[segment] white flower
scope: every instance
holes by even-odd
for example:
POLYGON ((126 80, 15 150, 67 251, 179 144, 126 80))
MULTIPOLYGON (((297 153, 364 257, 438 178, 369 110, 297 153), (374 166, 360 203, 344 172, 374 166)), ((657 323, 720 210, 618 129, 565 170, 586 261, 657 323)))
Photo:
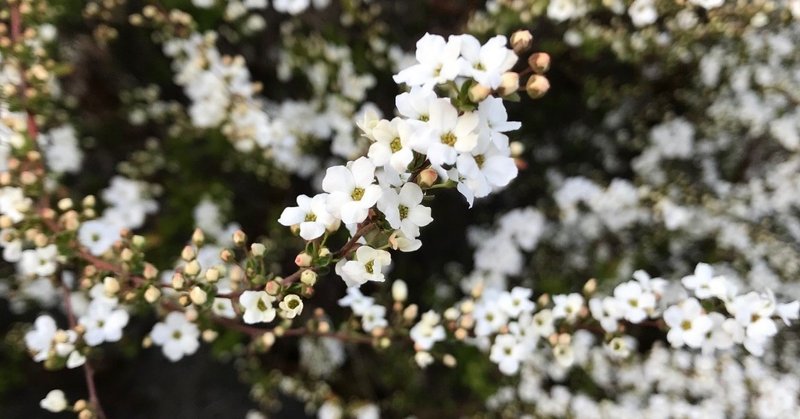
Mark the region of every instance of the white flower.
POLYGON ((416 58, 418 63, 401 71, 393 77, 396 83, 403 83, 413 86, 420 86, 430 91, 435 85, 454 80, 459 74, 463 64, 459 58, 461 47, 460 37, 452 36, 446 41, 442 36, 426 33, 416 44, 416 58))
POLYGON ((503 133, 507 132, 517 130, 521 127, 521 123, 514 121, 508 121, 508 116, 502 98, 488 97, 479 104, 478 109, 478 113, 480 121, 479 126, 479 132, 482 137, 486 137, 497 147, 501 149, 507 148, 509 144, 508 137, 503 133))
POLYGON ((33 249, 29 249, 22 252, 21 258, 18 264, 19 270, 22 275, 44 277, 54 274, 57 267, 56 256, 57 258, 57 248, 53 243, 44 247, 33 249))
POLYGON ((534 335, 545 338, 555 333, 554 319, 553 312, 549 309, 544 309, 533 315, 530 327, 534 335))
POLYGON ((366 219, 370 208, 375 205, 381 195, 381 188, 374 181, 375 166, 368 158, 362 157, 348 165, 348 167, 338 166, 328 168, 322 183, 323 190, 329 193, 327 201, 327 209, 335 217, 339 218, 345 223, 349 224, 362 222, 366 219))
POLYGON ((521 287, 515 287, 509 292, 502 292, 499 296, 497 302, 498 306, 509 316, 512 318, 517 318, 524 313, 530 313, 535 309, 535 304, 529 299, 532 295, 532 289, 521 287))
POLYGON ((518 174, 518 169, 514 160, 510 155, 510 151, 507 147, 503 149, 498 148, 488 137, 481 136, 476 147, 470 152, 462 153, 457 157, 456 166, 459 181, 457 189, 467 200, 471 207, 475 198, 481 198, 487 196, 494 190, 508 185, 518 174))
POLYGON ((41 400, 39 404, 41 408, 49 411, 55 413, 63 411, 67 408, 68 404, 64 392, 61 390, 55 389, 57 390, 52 390, 47 394, 45 398, 41 400))
POLYGON ((506 47, 506 36, 498 35, 490 39, 482 46, 478 40, 472 35, 461 35, 461 55, 465 61, 460 75, 475 79, 480 84, 493 89, 500 87, 500 81, 503 74, 511 69, 517 62, 517 56, 514 52, 506 47))
POLYGON ((215 316, 232 319, 236 317, 236 313, 231 299, 225 298, 216 297, 213 302, 211 307, 213 312, 215 316))
POLYGON ((34 361, 39 362, 46 360, 48 358, 50 349, 57 330, 57 327, 54 319, 47 315, 40 315, 35 321, 32 329, 26 333, 24 338, 27 349, 32 352, 34 361))
POLYGON ((490 304, 487 300, 480 304, 476 305, 474 312, 475 324, 474 333, 475 331, 476 336, 487 336, 498 331, 508 323, 508 317, 504 310, 502 310, 493 300, 490 304))
POLYGON ((650 292, 658 296, 662 295, 667 285, 667 281, 661 278, 651 278, 649 274, 643 270, 637 270, 632 274, 633 278, 639 282, 641 286, 644 291, 650 292))
POLYGON ((375 249, 369 246, 364 245, 359 247, 356 251, 354 260, 346 261, 344 259, 338 263, 335 268, 336 273, 342 277, 348 287, 358 286, 369 281, 381 282, 385 281, 384 271, 391 262, 391 257, 389 253, 383 250, 375 249))
POLYGON ((619 359, 623 359, 628 357, 631 353, 631 349, 635 344, 635 340, 628 336, 622 337, 617 336, 610 340, 605 346, 607 352, 613 357, 619 359))
POLYGON ((625 319, 633 323, 639 323, 646 319, 655 309, 655 295, 642 289, 642 287, 639 282, 629 281, 617 286, 614 291, 614 297, 619 303, 623 311, 625 319))
POLYGON ((119 235, 121 225, 106 218, 101 218, 84 222, 80 227, 78 233, 78 240, 80 244, 88 248, 90 253, 96 256, 100 256, 108 250, 120 236, 119 235))
POLYGON ((725 2, 725 0, 689 0, 689 3, 694 4, 703 8, 709 10, 722 6, 725 2))
POLYGON ((490 353, 490 360, 497 364, 502 373, 508 375, 513 375, 518 372, 520 363, 522 358, 522 349, 517 340, 513 335, 505 334, 496 337, 490 353))
POLYGON ((411 146, 413 131, 412 127, 404 120, 398 117, 391 121, 383 120, 379 121, 375 127, 370 131, 375 142, 369 147, 368 156, 375 166, 383 166, 388 165, 398 172, 403 173, 407 171, 409 165, 414 158, 411 146))
POLYGON ((478 145, 478 129, 479 118, 476 112, 467 112, 460 116, 457 109, 450 103, 449 99, 438 99, 431 104, 430 111, 430 119, 426 127, 426 133, 419 135, 418 140, 415 144, 415 149, 426 154, 433 165, 438 166, 455 163, 459 152, 470 152, 478 145))
POLYGON ((412 252, 417 250, 421 247, 422 243, 421 241, 415 238, 407 236, 400 230, 395 230, 392 234, 389 239, 389 243, 394 250, 398 250, 402 252, 412 252))
POLYGON ((281 311, 282 316, 288 319, 293 319, 301 313, 303 309, 303 303, 301 299, 298 295, 292 294, 287 294, 279 304, 281 311))
POLYGON ((729 312, 734 315, 736 320, 745 330, 745 336, 744 345, 747 350, 754 355, 759 356, 763 355, 764 351, 764 347, 769 338, 777 334, 777 327, 774 320, 771 318, 775 313, 776 306, 773 300, 767 296, 763 296, 755 292, 735 297, 731 303, 725 305, 729 312))
POLYGON ((663 317, 670 329, 667 335, 668 340, 672 346, 677 348, 684 345, 694 348, 700 348, 706 339, 706 335, 713 325, 711 318, 704 314, 703 310, 697 299, 690 298, 677 305, 671 306, 664 312, 663 317))
POLYGON ((553 298, 554 306, 552 310, 552 314, 555 319, 564 318, 570 321, 574 321, 580 313, 580 311, 584 304, 585 300, 580 294, 574 293, 567 295, 555 295, 553 298))
POLYGON ((649 25, 655 22, 658 18, 658 13, 653 0, 636 0, 629 6, 628 13, 634 25, 640 27, 649 25))
POLYGON ((320 407, 317 413, 317 419, 341 419, 343 416, 343 412, 341 406, 337 403, 331 400, 326 400, 320 407))
POLYGON ((430 350, 436 342, 443 341, 446 336, 445 328, 439 323, 440 319, 439 315, 433 311, 428 311, 422 315, 420 321, 411 328, 409 335, 414 342, 416 349, 426 351, 430 350))
POLYGON ((96 346, 104 342, 114 342, 119 341, 122 336, 122 330, 127 324, 129 320, 129 315, 125 310, 121 309, 114 310, 114 307, 107 304, 104 301, 98 300, 90 303, 86 314, 80 317, 78 322, 85 327, 84 339, 87 344, 91 346, 96 346))
POLYGON ((244 291, 239 298, 239 302, 244 308, 243 321, 248 324, 260 323, 262 322, 267 323, 273 321, 277 315, 277 311, 272 305, 276 298, 263 291, 244 291))
POLYGON ((23 242, 18 236, 18 232, 10 228, 0 230, 0 244, 3 248, 3 254, 2 256, 5 261, 13 263, 17 262, 21 259, 23 242))
POLYGON ((728 284, 726 278, 721 276, 713 276, 713 271, 710 265, 703 263, 698 263, 695 268, 694 275, 685 276, 681 281, 686 288, 694 291, 695 296, 700 299, 705 299, 713 297, 722 299, 726 299, 728 292, 728 284))
POLYGON ((384 189, 381 198, 378 202, 378 208, 385 216, 391 227, 402 231, 404 236, 412 238, 419 236, 419 229, 430 224, 433 220, 431 216, 431 208, 421 205, 424 195, 420 187, 414 183, 407 183, 402 186, 399 194, 391 188, 384 189))
POLYGON ((616 332, 619 326, 618 322, 623 316, 624 310, 621 303, 616 299, 612 297, 605 297, 603 298, 592 298, 589 302, 589 307, 593 318, 600 322, 602 328, 606 331, 610 333, 616 332))
POLYGON ((184 314, 179 312, 170 312, 163 321, 156 324, 150 334, 151 339, 156 345, 160 345, 165 356, 170 360, 174 362, 180 360, 183 356, 194 354, 199 347, 199 337, 200 333, 198 328, 195 324, 188 320, 184 314))
POLYGON ((377 328, 384 328, 389 324, 385 318, 386 308, 380 305, 371 305, 364 313, 361 319, 362 327, 366 332, 370 332, 377 328))
MULTIPOLYGON (((438 98, 433 91, 417 88, 413 88, 409 91, 396 96, 395 101, 395 105, 400 115, 406 118, 406 122, 412 126, 416 130, 425 127, 430 118, 431 107, 438 98)), ((426 150, 415 149, 416 151, 424 153, 426 150)))
POLYGON ((32 200, 25 196, 23 191, 21 188, 11 187, 0 188, 0 213, 9 217, 14 224, 20 221, 24 218, 24 214, 30 207, 32 200))
POLYGON ((306 240, 313 240, 323 235, 326 230, 333 227, 336 221, 327 211, 327 194, 319 194, 311 198, 305 195, 301 195, 297 197, 298 206, 285 208, 277 222, 285 226, 299 225, 300 229, 300 236, 306 240))
POLYGON ((349 287, 346 291, 347 295, 339 300, 338 303, 341 307, 350 307, 354 314, 358 316, 363 316, 374 303, 374 299, 368 296, 364 296, 357 287, 349 287))

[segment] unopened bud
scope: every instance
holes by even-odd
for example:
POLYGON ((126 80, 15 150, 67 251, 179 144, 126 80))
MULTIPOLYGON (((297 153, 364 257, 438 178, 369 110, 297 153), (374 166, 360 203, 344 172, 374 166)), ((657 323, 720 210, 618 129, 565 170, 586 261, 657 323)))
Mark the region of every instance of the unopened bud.
POLYGON ((73 204, 72 200, 68 198, 65 198, 58 201, 58 208, 62 211, 66 211, 72 208, 73 204))
POLYGON ((183 249, 181 253, 181 257, 184 261, 189 262, 195 259, 196 255, 196 253, 193 247, 188 245, 183 248, 183 249))
POLYGON ((428 188, 435 184, 438 178, 438 173, 434 169, 430 168, 426 168, 420 172, 418 177, 417 182, 420 186, 424 188, 428 188))
POLYGON ((182 306, 185 307, 191 304, 191 300, 189 296, 190 295, 183 294, 181 295, 180 295, 178 299, 178 303, 182 306))
POLYGON ((83 399, 79 399, 74 403, 73 408, 76 411, 80 411, 85 410, 88 406, 87 402, 83 399))
POLYGON ((203 341, 209 343, 215 341, 218 336, 218 332, 215 331, 210 329, 207 329, 202 332, 202 337, 203 341))
POLYGON ((220 276, 220 271, 215 268, 210 268, 206 271, 205 276, 205 278, 208 282, 213 283, 217 282, 219 280, 220 276))
POLYGON ((519 74, 515 72, 507 72, 502 75, 501 79, 501 83, 497 91, 498 95, 505 96, 510 95, 516 92, 519 88, 519 74))
POLYGON ((587 281, 583 287, 583 291, 585 295, 591 295, 596 291, 597 287, 597 280, 594 278, 592 278, 587 281))
POLYGON ((319 257, 325 257, 330 255, 331 254, 330 250, 326 247, 322 247, 319 251, 319 257))
POLYGON ((280 292, 281 286, 279 282, 275 281, 270 281, 265 285, 265 290, 268 294, 272 295, 276 295, 280 292))
POLYGON ((205 237, 203 232, 200 228, 196 228, 193 233, 192 236, 191 240, 194 245, 198 246, 198 247, 203 245, 205 240, 205 237))
POLYGON ((176 290, 179 290, 183 288, 185 284, 185 280, 183 276, 180 272, 175 272, 172 277, 172 288, 176 290))
POLYGON ((116 278, 108 276, 104 278, 103 283, 104 292, 108 296, 112 296, 116 294, 120 290, 120 286, 119 282, 116 278))
POLYGON ((528 63, 531 68, 535 73, 540 74, 546 73, 549 70, 551 61, 549 54, 542 52, 538 52, 531 55, 528 59, 528 63))
POLYGON ((223 249, 220 253, 220 258, 223 262, 228 263, 230 263, 234 261, 234 255, 232 251, 228 249, 223 249))
POLYGON ((161 297, 161 293, 159 289, 152 285, 146 289, 144 293, 144 297, 147 302, 151 304, 155 302, 161 297))
POLYGON ((190 296, 192 302, 196 305, 200 305, 204 304, 207 300, 207 293, 199 287, 194 287, 190 292, 189 296, 190 296))
POLYGON ((516 54, 520 54, 526 51, 531 46, 533 39, 532 34, 527 30, 518 30, 511 35, 510 42, 512 48, 516 54))
POLYGON ((443 357, 442 361, 444 365, 451 368, 456 366, 457 362, 455 357, 453 355, 449 354, 445 354, 443 357))
POLYGON ((267 349, 271 347, 275 342, 275 336, 274 334, 270 332, 265 332, 261 337, 261 341, 263 344, 267 349))
POLYGON ((149 263, 145 263, 143 271, 143 276, 145 279, 150 280, 155 279, 158 274, 158 269, 153 265, 149 263))
POLYGON ((475 84, 469 89, 468 93, 470 101, 474 103, 478 103, 482 101, 488 97, 491 93, 491 89, 485 85, 479 84, 475 84))
POLYGON ((393 300, 397 302, 403 302, 407 299, 408 295, 408 291, 407 284, 403 280, 399 279, 394 281, 391 288, 391 292, 393 300))
POLYGON ((519 141, 513 141, 512 143, 511 141, 509 148, 510 148, 510 152, 512 157, 518 157, 522 155, 525 149, 524 145, 519 141))
POLYGON ((532 99, 536 99, 540 98, 546 94, 550 87, 550 84, 547 78, 543 76, 538 74, 533 74, 528 80, 526 86, 526 92, 532 99))
POLYGON ((265 254, 266 248, 262 243, 253 243, 251 246, 251 251, 253 255, 257 257, 261 257, 265 254))
POLYGON ((96 200, 94 196, 92 195, 88 195, 82 199, 82 206, 85 208, 90 208, 95 206, 96 200))
POLYGON ((196 275, 200 272, 201 268, 199 263, 197 260, 193 260, 187 264, 184 268, 184 273, 185 273, 190 276, 194 276, 196 275))
POLYGON ((410 305, 404 309, 403 314, 403 319, 409 322, 413 321, 417 316, 418 312, 418 307, 416 304, 412 304, 410 305))
POLYGON ((125 262, 130 262, 133 258, 134 254, 132 250, 128 248, 124 248, 126 249, 123 249, 120 255, 121 259, 125 262))
POLYGON ((239 230, 237 230, 237 231, 233 233, 233 241, 236 246, 244 246, 247 240, 246 235, 243 231, 239 230))
POLYGON ((295 264, 299 267, 306 267, 310 266, 313 259, 310 255, 304 252, 302 252, 296 256, 295 260, 295 264))
POLYGON ((304 284, 310 287, 314 286, 317 280, 317 276, 316 272, 310 269, 306 269, 308 270, 304 270, 301 274, 300 281, 304 284))

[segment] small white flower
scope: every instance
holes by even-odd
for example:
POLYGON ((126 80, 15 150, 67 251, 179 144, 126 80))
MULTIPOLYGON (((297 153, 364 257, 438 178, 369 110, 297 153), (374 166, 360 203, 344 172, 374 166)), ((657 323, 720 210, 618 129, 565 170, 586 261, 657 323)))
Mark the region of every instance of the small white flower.
POLYGON ((408 170, 408 166, 414 158, 411 146, 413 131, 412 127, 404 120, 398 117, 391 121, 383 120, 379 121, 371 132, 373 138, 375 142, 371 145, 368 152, 368 156, 375 166, 381 167, 387 164, 399 173, 403 173, 408 170))
POLYGON ((439 323, 440 319, 438 314, 433 311, 429 311, 423 314, 419 322, 410 329, 410 338, 414 341, 415 347, 419 350, 429 351, 436 342, 443 341, 446 336, 446 332, 443 326, 439 323))
POLYGON ((532 289, 521 287, 515 287, 509 292, 502 292, 498 298, 498 305, 506 314, 512 318, 517 318, 524 313, 531 313, 535 308, 535 304, 529 299, 532 295, 532 289))
POLYGON ((649 292, 644 291, 639 283, 634 281, 629 281, 617 286, 614 291, 614 297, 619 303, 624 313, 625 319, 633 323, 639 323, 646 319, 655 309, 655 295, 649 292))
POLYGON ((56 413, 63 411, 67 408, 68 404, 64 392, 61 390, 55 389, 57 390, 52 390, 47 394, 45 398, 39 402, 40 407, 51 412, 56 413))
POLYGON ((121 226, 117 223, 104 218, 84 222, 80 227, 78 233, 78 240, 80 244, 88 248, 93 255, 99 256, 106 252, 113 245, 115 241, 119 239, 119 234, 121 226))
POLYGON ((354 314, 358 316, 363 316, 372 305, 374 305, 374 299, 368 296, 364 296, 357 287, 350 287, 346 289, 347 295, 339 300, 338 303, 341 307, 350 307, 354 314))
POLYGON ((459 58, 461 46, 460 37, 451 36, 446 42, 442 36, 426 33, 416 44, 416 58, 418 63, 401 71, 393 77, 397 84, 403 83, 413 86, 421 86, 428 91, 438 84, 453 80, 458 76, 463 64, 459 58))
POLYGON ((510 151, 507 147, 503 149, 498 148, 488 137, 481 136, 476 147, 472 151, 459 154, 456 160, 457 176, 459 181, 457 189, 467 200, 471 207, 475 198, 481 198, 489 195, 492 191, 508 185, 518 174, 518 169, 514 160, 510 155, 510 151))
POLYGON ((361 319, 362 327, 366 332, 370 332, 377 328, 384 328, 389 324, 385 318, 386 308, 380 305, 371 305, 364 313, 361 319))
POLYGON ((495 338, 494 343, 491 348, 490 356, 490 360, 497 364, 502 373, 508 375, 514 375, 519 371, 519 367, 522 357, 522 349, 515 337, 509 334, 499 335, 495 338))
POLYGON ((381 282, 385 282, 384 271, 392 261, 389 252, 377 249, 365 245, 358 248, 355 253, 355 259, 348 261, 343 260, 336 264, 336 273, 342 277, 348 287, 358 286, 370 281, 381 282))
POLYGON ((412 252, 418 250, 422 246, 422 242, 416 238, 410 237, 405 235, 402 230, 396 230, 391 234, 389 239, 389 243, 392 249, 401 251, 402 252, 412 252))
POLYGON ((188 320, 184 314, 179 312, 171 312, 165 318, 163 322, 156 323, 150 334, 153 343, 162 346, 162 351, 169 360, 176 362, 186 355, 190 355, 195 353, 199 347, 199 337, 200 333, 198 328, 195 324, 188 320))
POLYGON ((663 317, 670 329, 667 335, 668 340, 672 346, 677 348, 684 345, 694 348, 700 348, 706 339, 706 335, 713 325, 711 318, 704 314, 703 310, 699 302, 695 298, 690 298, 677 305, 671 306, 664 312, 663 317))
POLYGON ((312 240, 322 236, 327 229, 332 228, 336 221, 334 217, 327 211, 327 194, 318 194, 312 198, 305 195, 301 195, 297 197, 298 206, 285 208, 277 222, 285 226, 299 225, 300 229, 300 236, 306 240, 312 240))
POLYGON ((329 193, 327 201, 327 209, 335 217, 339 218, 346 224, 360 223, 366 219, 370 208, 374 206, 382 194, 381 188, 375 183, 375 166, 367 157, 362 157, 347 166, 336 166, 328 168, 322 183, 323 190, 329 193))
POLYGON ((85 327, 86 331, 83 336, 86 343, 90 346, 96 346, 104 342, 115 342, 120 340, 122 336, 122 330, 128 324, 129 316, 125 310, 121 309, 116 309, 100 300, 90 302, 86 315, 79 317, 79 323, 85 327))
POLYGON ((703 263, 697 264, 693 275, 685 276, 681 281, 686 288, 694 291, 695 296, 700 299, 705 299, 713 297, 722 299, 726 299, 728 292, 728 284, 726 278, 721 276, 713 276, 713 270, 710 265, 703 263))
POLYGON ((512 68, 517 61, 517 57, 514 52, 506 47, 507 41, 506 36, 498 35, 490 39, 483 45, 474 37, 470 35, 460 35, 461 53, 464 63, 462 68, 461 75, 472 78, 480 84, 495 90, 501 83, 501 76, 512 68))
POLYGON ((231 299, 225 298, 216 297, 213 302, 211 307, 214 314, 219 317, 227 318, 231 319, 236 317, 236 313, 231 299))
POLYGON ((471 152, 478 144, 478 129, 479 118, 477 112, 467 112, 459 116, 457 109, 450 103, 449 99, 437 99, 430 105, 430 117, 424 134, 419 135, 414 148, 419 151, 423 150, 431 163, 436 166, 448 165, 456 163, 458 153, 471 152))
POLYGON ((421 205, 424 195, 421 188, 416 183, 406 183, 401 188, 399 194, 391 188, 384 189, 381 198, 378 202, 378 208, 385 216, 391 227, 402 231, 404 236, 413 238, 419 236, 419 229, 430 224, 433 220, 431 216, 431 208, 421 205))
POLYGON ((30 249, 23 251, 18 265, 21 275, 30 276, 46 277, 54 274, 57 267, 56 256, 57 258, 57 250, 56 245, 52 244, 36 249, 30 249))
POLYGON ((244 308, 243 321, 248 324, 261 323, 267 323, 273 321, 277 315, 277 311, 272 305, 276 298, 263 291, 244 291, 239 298, 239 302, 244 308))
POLYGON ((554 306, 552 310, 552 314, 555 319, 564 318, 568 321, 574 321, 580 313, 585 301, 581 295, 576 293, 572 293, 568 295, 555 295, 553 298, 554 306))
POLYGON ((624 310, 621 303, 616 299, 612 297, 605 297, 603 298, 592 298, 589 302, 589 307, 593 318, 600 322, 602 328, 606 331, 610 333, 616 332, 619 326, 619 321, 623 316, 624 310))
POLYGON ((658 18, 658 13, 653 0, 636 0, 629 6, 628 13, 634 25, 640 27, 649 25, 655 22, 658 18))
POLYGON ((292 319, 302 313, 303 307, 303 303, 301 299, 298 295, 292 294, 287 294, 279 304, 281 311, 282 316, 288 319, 292 319))
POLYGON ((533 333, 535 336, 546 338, 555 333, 554 316, 550 309, 543 309, 535 314, 532 318, 532 321, 530 326, 533 333))
POLYGON ((27 332, 24 338, 26 346, 33 354, 34 361, 39 362, 46 360, 57 330, 57 327, 54 319, 47 315, 41 315, 35 320, 33 328, 27 332))

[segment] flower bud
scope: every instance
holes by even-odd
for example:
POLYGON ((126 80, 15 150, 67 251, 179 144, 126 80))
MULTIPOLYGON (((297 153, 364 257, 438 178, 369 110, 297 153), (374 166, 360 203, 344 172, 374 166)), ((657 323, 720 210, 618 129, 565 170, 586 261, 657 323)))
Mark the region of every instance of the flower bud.
POLYGON ((257 257, 261 257, 265 254, 266 248, 262 243, 253 243, 251 246, 251 251, 253 255, 257 257))
POLYGON ((156 287, 152 285, 151 285, 145 290, 144 295, 145 300, 149 303, 154 303, 161 297, 161 293, 159 289, 156 287))
POLYGON ((274 334, 270 332, 265 332, 261 337, 261 341, 264 346, 268 349, 275 343, 275 336, 274 334))
POLYGON ((92 195, 88 195, 82 199, 82 206, 85 208, 89 208, 94 207, 96 203, 96 198, 92 195))
POLYGON ((502 75, 501 79, 501 83, 496 92, 502 96, 510 95, 516 92, 519 88, 519 74, 515 72, 507 72, 502 75))
POLYGON ((239 230, 237 230, 237 231, 233 233, 233 241, 236 246, 244 246, 247 240, 246 235, 243 231, 239 230))
POLYGON ((510 43, 515 53, 519 55, 525 51, 531 46, 533 39, 532 34, 527 30, 519 30, 514 32, 510 38, 510 43))
POLYGON ((215 268, 210 268, 206 271, 205 275, 205 279, 210 283, 214 283, 218 281, 220 277, 220 271, 215 268))
POLYGON ((551 59, 548 53, 542 52, 538 52, 531 55, 528 59, 528 63, 530 67, 534 72, 538 74, 542 74, 548 71, 550 67, 551 59))
POLYGON ((234 255, 232 251, 228 249, 223 249, 220 253, 220 258, 223 262, 228 263, 230 263, 234 261, 234 255))
POLYGON ((184 268, 184 273, 185 273, 190 276, 194 276, 198 274, 200 272, 201 268, 197 260, 193 260, 187 264, 184 268))
POLYGON ((491 89, 485 85, 479 84, 475 84, 469 89, 468 93, 470 101, 474 103, 478 103, 482 101, 488 97, 491 93, 491 89))
POLYGON ((304 284, 310 287, 314 286, 317 280, 317 273, 311 269, 307 269, 302 272, 300 277, 300 281, 304 284))
POLYGON ((121 259, 125 262, 130 262, 133 258, 134 255, 132 250, 128 248, 124 248, 126 249, 123 249, 120 255, 121 259))
POLYGON ((175 272, 172 277, 172 288, 176 290, 179 290, 183 288, 185 284, 185 280, 183 276, 180 272, 175 272))
POLYGON ((200 305, 204 304, 207 300, 207 293, 199 287, 194 287, 190 292, 189 296, 190 296, 192 302, 196 305, 200 305))
POLYGON ((445 366, 452 368, 456 366, 457 362, 456 358, 453 355, 449 354, 445 354, 443 357, 442 361, 445 366))
POLYGON ((409 322, 413 321, 417 316, 418 312, 418 306, 415 304, 410 304, 403 312, 403 319, 409 322))
POLYGON ((145 279, 150 280, 155 279, 158 274, 158 269, 153 265, 149 263, 145 263, 143 271, 143 276, 145 279))
POLYGON ((528 80, 526 86, 526 90, 529 96, 533 99, 537 99, 545 95, 550 88, 550 84, 547 78, 538 74, 533 74, 528 80))
POLYGON ((429 167, 421 171, 418 176, 417 182, 420 186, 424 188, 428 188, 435 184, 438 178, 438 173, 433 169, 429 167))
POLYGON ((277 295, 280 292, 281 286, 279 282, 274 280, 268 282, 265 287, 265 291, 269 294, 275 296, 273 295, 277 295))
POLYGON ((116 294, 120 290, 120 286, 119 282, 116 278, 108 276, 104 278, 103 283, 104 292, 108 296, 112 296, 116 294))
POLYGON ((302 252, 296 256, 295 260, 295 264, 299 267, 306 267, 310 266, 313 259, 310 255, 304 252, 302 252))
POLYGON ((596 291, 597 287, 597 280, 594 278, 592 278, 587 281, 583 287, 583 291, 585 295, 591 295, 596 291))
POLYGON ((394 281, 391 288, 391 292, 393 300, 397 302, 403 302, 407 299, 408 293, 408 289, 406 284, 403 280, 399 279, 394 281))
POLYGON ((322 247, 319 251, 319 257, 325 257, 330 255, 331 254, 330 250, 326 247, 322 247))
POLYGON ((66 211, 72 208, 73 204, 72 200, 68 198, 64 198, 64 199, 59 200, 57 204, 59 209, 62 211, 66 211))
POLYGON ((193 233, 192 236, 191 240, 194 245, 198 246, 198 247, 203 245, 205 240, 205 237, 203 232, 200 228, 196 228, 193 233))
POLYGON ((196 253, 193 247, 188 245, 183 248, 183 249, 181 253, 181 257, 184 261, 189 262, 196 258, 196 253))
POLYGON ((209 343, 215 341, 218 336, 218 332, 215 331, 210 329, 207 329, 202 332, 202 337, 203 341, 209 343))

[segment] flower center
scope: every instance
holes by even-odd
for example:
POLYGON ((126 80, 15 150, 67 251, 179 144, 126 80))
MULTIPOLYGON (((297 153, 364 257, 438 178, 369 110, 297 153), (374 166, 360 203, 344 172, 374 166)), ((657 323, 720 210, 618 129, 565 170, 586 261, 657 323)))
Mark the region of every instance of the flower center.
POLYGON ((267 311, 268 309, 267 305, 266 304, 263 299, 259 299, 257 304, 256 306, 258 310, 263 311, 267 311))
POLYGON ((452 132, 448 132, 448 133, 442 135, 440 139, 442 143, 452 147, 456 142, 456 137, 452 132))
POLYGON ((634 307, 638 307, 638 301, 635 299, 629 299, 628 302, 630 306, 634 307))
POLYGON ((372 274, 374 273, 374 260, 370 260, 364 266, 367 273, 372 274))
POLYGON ((682 329, 687 331, 691 329, 692 328, 692 324, 691 321, 687 320, 685 320, 681 322, 680 326, 682 329))
POLYGON ((355 201, 360 201, 364 195, 365 191, 363 188, 357 187, 355 188, 354 188, 351 194, 351 198, 355 201))
POLYGON ((182 335, 181 331, 177 330, 175 330, 172 334, 172 338, 176 340, 180 340, 182 336, 182 335))
POLYGON ((482 155, 477 155, 473 157, 476 163, 479 168, 482 168, 484 163, 485 163, 485 157, 482 155))
POLYGON ((403 205, 401 205, 398 207, 399 211, 399 215, 401 220, 407 218, 409 210, 409 208, 403 205))
POLYGON ((315 222, 317 218, 315 214, 313 213, 307 213, 305 217, 305 222, 315 222))
POLYGON ((392 152, 395 153, 401 150, 402 149, 402 145, 401 141, 399 137, 395 137, 390 143, 390 147, 392 152))
POLYGON ((424 122, 428 122, 429 120, 429 115, 420 115, 419 118, 420 121, 424 122))
POLYGON ((287 304, 287 305, 290 309, 294 309, 299 306, 299 301, 295 299, 291 299, 287 304))

